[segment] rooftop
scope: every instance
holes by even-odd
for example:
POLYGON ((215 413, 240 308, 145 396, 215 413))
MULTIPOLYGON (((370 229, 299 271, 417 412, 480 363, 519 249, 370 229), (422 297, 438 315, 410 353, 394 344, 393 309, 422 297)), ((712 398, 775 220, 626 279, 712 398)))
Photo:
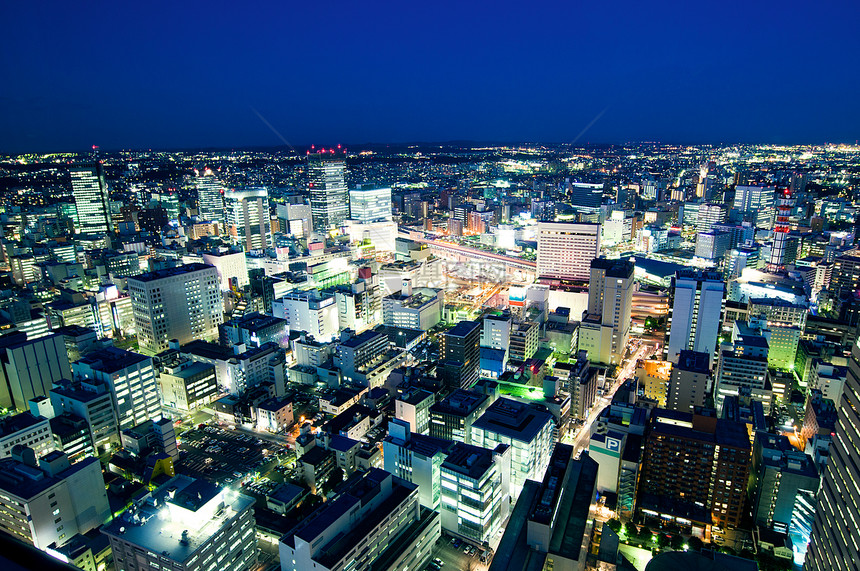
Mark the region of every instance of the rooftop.
POLYGON ((214 266, 208 265, 201 263, 192 263, 175 267, 167 268, 145 273, 127 279, 142 282, 148 282, 171 277, 182 276, 194 272, 207 269, 215 269, 214 266))
POLYGON ((534 439, 544 426, 554 421, 551 413, 538 410, 526 404, 506 398, 499 398, 487 408, 483 415, 473 423, 473 427, 498 433, 519 441, 528 442, 534 439))
POLYGON ((136 353, 110 346, 91 352, 76 362, 87 365, 94 370, 108 374, 112 374, 126 368, 144 361, 152 361, 149 357, 136 353))

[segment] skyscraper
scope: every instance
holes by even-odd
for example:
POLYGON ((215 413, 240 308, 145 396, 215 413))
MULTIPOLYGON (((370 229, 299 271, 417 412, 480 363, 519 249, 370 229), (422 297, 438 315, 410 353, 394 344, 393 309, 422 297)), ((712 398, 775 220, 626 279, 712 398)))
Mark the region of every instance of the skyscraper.
POLYGON ((544 278, 587 282, 590 276, 590 262, 599 255, 600 245, 600 225, 588 223, 568 223, 540 222, 537 228, 537 275, 544 278))
POLYGON ((772 229, 774 222, 774 213, 775 187, 768 187, 746 186, 740 185, 736 187, 733 208, 743 214, 744 220, 752 222, 759 228, 772 229))
POLYGON ((836 434, 831 443, 822 486, 818 494, 818 504, 811 536, 811 540, 804 567, 805 571, 860 571, 860 512, 857 507, 860 503, 860 491, 857 487, 857 467, 860 462, 860 391, 860 346, 855 343, 852 348, 852 356, 849 362, 847 380, 839 408, 835 430, 836 434))
POLYGON ((725 291, 725 285, 720 274, 716 272, 692 270, 680 270, 672 280, 671 297, 670 330, 667 346, 667 360, 677 363, 681 349, 707 353, 713 357, 721 324, 725 291))
POLYGON ((339 227, 349 214, 349 197, 345 176, 346 166, 344 156, 339 153, 326 154, 324 150, 321 152, 308 155, 310 201, 313 220, 313 226, 315 231, 325 232, 331 228, 339 227))
POLYGON ((201 219, 222 224, 224 223, 225 215, 223 192, 223 186, 211 169, 205 168, 202 172, 196 171, 195 184, 197 189, 198 203, 198 215, 201 219))
MULTIPOLYGON (((593 259, 590 265, 589 293, 587 314, 590 320, 600 324, 600 342, 587 343, 592 348, 588 356, 592 361, 606 363, 620 363, 627 346, 630 331, 633 288, 634 263, 628 260, 593 259)), ((598 331, 597 327, 586 327, 581 330, 581 335, 586 332, 598 331)), ((582 342, 579 348, 584 348, 582 342)))
POLYGON ((78 224, 76 228, 77 233, 85 234, 92 233, 106 233, 112 230, 112 223, 110 211, 108 191, 101 163, 97 162, 94 164, 86 165, 70 169, 72 189, 76 207, 78 224))
POLYGON ((438 374, 445 384, 452 388, 469 388, 478 378, 480 363, 480 352, 481 322, 473 321, 461 321, 457 325, 440 336, 440 361, 438 374))
POLYGON ((392 220, 391 187, 379 187, 375 185, 362 185, 358 188, 349 190, 349 197, 350 219, 365 224, 392 220))
POLYGON ((128 279, 128 285, 140 349, 153 355, 167 349, 169 340, 175 339, 184 344, 197 339, 218 339, 218 327, 223 321, 223 307, 217 269, 211 266, 197 263, 142 274, 128 279))
POLYGON ((267 188, 250 188, 248 189, 231 189, 225 193, 226 225, 226 230, 235 243, 241 244, 246 251, 265 249, 273 245, 271 230, 271 216, 269 212, 268 193, 267 188))

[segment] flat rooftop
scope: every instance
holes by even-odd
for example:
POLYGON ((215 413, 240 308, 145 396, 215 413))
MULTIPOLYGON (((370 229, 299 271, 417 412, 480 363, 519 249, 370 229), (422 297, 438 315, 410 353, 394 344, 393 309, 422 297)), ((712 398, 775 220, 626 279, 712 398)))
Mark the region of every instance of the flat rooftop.
POLYGON ((89 366, 94 370, 100 371, 109 374, 111 374, 131 366, 151 359, 141 354, 123 350, 116 347, 108 347, 89 353, 78 361, 89 366))
POLYGON ((175 267, 162 269, 137 275, 127 279, 143 282, 148 282, 171 277, 182 276, 194 272, 210 268, 214 270, 214 266, 201 263, 192 263, 175 267))
POLYGON ((538 410, 526 404, 506 398, 499 398, 473 423, 473 427, 499 433, 518 441, 529 442, 534 439, 544 426, 554 421, 551 413, 538 410))

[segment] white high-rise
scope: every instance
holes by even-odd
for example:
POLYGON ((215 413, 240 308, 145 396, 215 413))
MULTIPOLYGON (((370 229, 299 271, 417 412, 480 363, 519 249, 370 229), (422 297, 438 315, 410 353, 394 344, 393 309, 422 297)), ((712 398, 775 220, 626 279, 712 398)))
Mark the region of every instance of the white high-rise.
POLYGON ((672 280, 670 324, 669 339, 667 345, 667 360, 677 364, 680 350, 690 350, 710 354, 712 363, 721 324, 726 287, 721 275, 717 272, 690 270, 680 270, 672 280))
POLYGON ((241 244, 246 251, 265 249, 273 246, 271 230, 271 216, 269 210, 268 193, 266 188, 252 188, 248 189, 231 189, 225 193, 226 225, 227 232, 232 238, 235 243, 241 244))
POLYGON ((598 257, 600 248, 600 225, 589 223, 570 223, 540 222, 537 231, 537 276, 543 278, 578 281, 588 281, 590 276, 590 265, 592 260, 598 257))
POLYGON ((372 185, 362 185, 357 188, 349 190, 350 219, 365 224, 392 220, 391 188, 372 185))
POLYGON ((314 231, 324 232, 330 229, 339 227, 349 216, 349 195, 345 178, 346 164, 342 154, 338 153, 327 154, 323 151, 308 155, 309 192, 314 231))
POLYGON ((105 180, 103 169, 100 163, 84 166, 70 169, 72 189, 76 207, 78 224, 76 231, 83 234, 96 233, 106 233, 112 229, 112 223, 109 204, 108 189, 105 180))
POLYGON ((169 268, 128 278, 128 285, 140 349, 145 352, 155 354, 167 349, 169 340, 176 339, 183 345, 197 339, 218 339, 218 325, 223 323, 223 306, 217 269, 212 266, 196 263, 173 268, 169 268))
POLYGON ((224 200, 223 195, 224 190, 223 186, 211 169, 207 168, 200 172, 196 172, 195 182, 198 198, 198 215, 201 219, 222 224, 223 224, 225 216, 224 200))
POLYGON ((763 187, 738 185, 735 190, 735 196, 733 204, 733 208, 743 213, 745 219, 755 223, 757 227, 769 229, 773 228, 775 215, 774 206, 776 187, 763 187))

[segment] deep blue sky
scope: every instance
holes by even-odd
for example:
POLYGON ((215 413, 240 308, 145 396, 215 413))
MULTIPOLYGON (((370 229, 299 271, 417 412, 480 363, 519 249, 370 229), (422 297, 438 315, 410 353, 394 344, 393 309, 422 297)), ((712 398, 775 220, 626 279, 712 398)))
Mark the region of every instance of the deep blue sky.
POLYGON ((291 144, 472 140, 568 142, 596 119, 578 142, 666 141, 679 142, 854 142, 860 135, 860 2, 660 1, 456 2, 408 0, 393 2, 319 0, 263 2, 113 2, 5 1, 0 9, 0 151, 82 150, 95 143, 106 149, 131 148, 228 147, 283 144, 253 111, 258 110, 291 144))

